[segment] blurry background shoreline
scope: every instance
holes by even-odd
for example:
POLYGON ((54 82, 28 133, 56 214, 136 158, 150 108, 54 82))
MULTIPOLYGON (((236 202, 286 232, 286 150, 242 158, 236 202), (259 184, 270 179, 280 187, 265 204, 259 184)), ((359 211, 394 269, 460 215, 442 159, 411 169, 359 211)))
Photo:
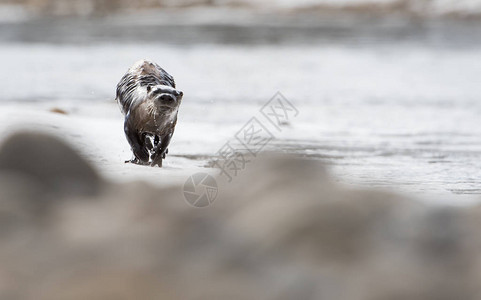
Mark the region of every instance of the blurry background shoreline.
POLYGON ((121 0, 1 0, 0 4, 14 5, 28 12, 36 14, 72 16, 100 16, 115 13, 129 12, 150 9, 166 9, 207 8, 211 9, 224 8, 230 8, 250 10, 262 13, 290 14, 301 13, 319 13, 323 14, 342 13, 372 15, 400 15, 421 18, 451 17, 462 18, 477 18, 481 16, 481 1, 477 0, 345 0, 303 0, 299 1, 289 0, 266 0, 262 1, 250 0, 141 0, 135 1, 121 0))
POLYGON ((160 0, 138 1, 116 0, 19 0, 0 0, 0 41, 11 42, 70 44, 113 43, 157 43, 177 45, 202 44, 247 45, 289 45, 346 44, 356 46, 377 43, 420 43, 436 47, 467 47, 478 46, 481 42, 481 0, 448 1, 432 0, 316 0, 294 1, 285 0, 253 1, 248 0, 226 1, 172 1, 160 0))

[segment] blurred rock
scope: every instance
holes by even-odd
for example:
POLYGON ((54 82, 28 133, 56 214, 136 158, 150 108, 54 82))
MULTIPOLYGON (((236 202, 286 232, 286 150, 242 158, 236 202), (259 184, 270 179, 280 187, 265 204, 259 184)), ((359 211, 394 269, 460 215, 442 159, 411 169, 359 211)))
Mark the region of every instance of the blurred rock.
POLYGON ((0 172, 14 174, 25 177, 38 183, 46 192, 50 192, 56 194, 66 194, 70 196, 77 195, 94 195, 99 189, 101 184, 101 180, 94 169, 72 149, 57 139, 44 134, 36 133, 21 133, 8 138, 0 149, 0 172))
POLYGON ((481 293, 478 283, 481 277, 480 240, 477 230, 481 214, 478 207, 465 208, 433 207, 386 192, 355 190, 334 184, 318 162, 286 157, 260 158, 229 185, 218 178, 221 193, 212 207, 201 209, 192 208, 183 199, 181 186, 160 189, 139 182, 119 185, 104 183, 88 165, 66 145, 52 137, 34 134, 19 134, 6 140, 0 154, 0 297, 6 299, 163 299, 328 299, 357 300, 406 299, 423 300, 480 299, 481 293), (53 194, 62 195, 61 200, 40 208, 28 204, 53 194), (73 188, 75 182, 81 183, 82 189, 73 188), (95 193, 77 193, 84 189, 95 193))

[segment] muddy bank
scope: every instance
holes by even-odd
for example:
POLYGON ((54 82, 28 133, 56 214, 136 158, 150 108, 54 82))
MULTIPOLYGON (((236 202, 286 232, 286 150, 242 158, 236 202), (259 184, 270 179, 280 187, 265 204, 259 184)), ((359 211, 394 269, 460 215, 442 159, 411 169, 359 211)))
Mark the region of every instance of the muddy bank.
POLYGON ((218 176, 219 193, 212 205, 203 209, 191 207, 183 197, 183 185, 156 188, 143 183, 112 184, 103 179, 69 147, 53 138, 37 134, 19 134, 5 142, 0 151, 0 262, 2 266, 0 296, 6 299, 128 299, 137 298, 160 299, 345 299, 479 299, 480 249, 481 245, 478 230, 481 211, 478 207, 458 208, 428 205, 390 193, 348 189, 334 183, 317 162, 288 158, 260 159, 228 185, 218 176))

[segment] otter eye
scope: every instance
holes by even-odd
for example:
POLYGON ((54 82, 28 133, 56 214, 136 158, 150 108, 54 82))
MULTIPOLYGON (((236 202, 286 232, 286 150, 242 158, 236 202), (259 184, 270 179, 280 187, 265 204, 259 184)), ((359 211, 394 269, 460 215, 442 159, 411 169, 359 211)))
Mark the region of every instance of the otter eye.
POLYGON ((149 84, 147 87, 147 91, 149 94, 151 90, 151 86, 149 84))

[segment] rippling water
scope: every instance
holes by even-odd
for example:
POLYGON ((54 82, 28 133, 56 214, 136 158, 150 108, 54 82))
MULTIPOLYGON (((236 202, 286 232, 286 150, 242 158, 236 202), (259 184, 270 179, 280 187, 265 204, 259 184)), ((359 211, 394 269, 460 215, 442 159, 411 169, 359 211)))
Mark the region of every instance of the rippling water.
MULTIPOLYGON (((79 107, 94 107, 99 104, 112 103, 116 83, 131 64, 141 58, 152 58, 174 75, 179 86, 186 94, 179 122, 179 141, 187 140, 188 135, 182 128, 182 123, 198 129, 207 137, 194 145, 187 142, 178 147, 176 155, 203 160, 202 164, 242 127, 275 92, 280 91, 300 110, 299 117, 269 145, 269 149, 286 151, 325 161, 342 182, 364 186, 391 187, 411 193, 423 193, 438 198, 481 194, 481 128, 479 118, 481 111, 481 25, 474 23, 427 21, 419 24, 396 20, 361 21, 353 25, 342 21, 301 25, 262 23, 255 26, 235 25, 169 25, 153 22, 140 22, 125 17, 117 19, 67 20, 42 20, 0 24, 0 61, 2 66, 0 102, 9 104, 59 101, 79 107)), ((108 118, 118 114, 118 110, 100 117, 108 118)))

